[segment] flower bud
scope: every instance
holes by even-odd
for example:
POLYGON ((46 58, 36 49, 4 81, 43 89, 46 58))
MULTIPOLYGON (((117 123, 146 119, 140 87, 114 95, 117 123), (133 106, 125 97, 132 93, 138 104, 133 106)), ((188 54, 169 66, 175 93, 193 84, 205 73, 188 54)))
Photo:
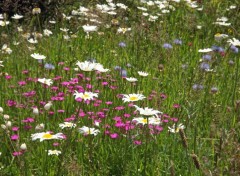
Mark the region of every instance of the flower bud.
POLYGON ((33 8, 32 13, 33 15, 40 14, 41 13, 41 9, 37 7, 35 8, 33 8))
POLYGON ((7 128, 6 125, 2 124, 1 127, 2 129, 6 129, 7 128))
POLYGON ((37 131, 42 130, 43 130, 45 126, 42 122, 41 124, 38 124, 35 128, 35 130, 39 130, 37 131))
POLYGON ((4 113, 3 117, 6 121, 7 120, 10 118, 9 115, 5 114, 4 113))
POLYGON ((23 150, 27 150, 27 147, 25 143, 23 143, 22 145, 21 143, 20 149, 23 150))
POLYGON ((7 121, 6 123, 6 127, 10 128, 12 126, 12 122, 11 121, 7 121))
POLYGON ((4 108, 0 107, 0 113, 3 113, 3 109, 4 108))

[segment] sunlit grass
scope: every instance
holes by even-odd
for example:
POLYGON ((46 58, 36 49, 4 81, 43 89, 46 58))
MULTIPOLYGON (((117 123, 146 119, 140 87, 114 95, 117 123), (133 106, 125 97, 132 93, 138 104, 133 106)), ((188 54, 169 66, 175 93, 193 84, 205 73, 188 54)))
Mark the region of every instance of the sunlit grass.
POLYGON ((239 116, 240 112, 239 49, 239 40, 237 13, 240 5, 236 2, 213 1, 205 2, 169 2, 155 1, 144 2, 126 1, 126 5, 108 2, 103 6, 91 3, 91 7, 83 4, 66 11, 62 23, 52 21, 45 25, 40 25, 38 19, 41 14, 34 15, 30 26, 9 17, 2 16, 0 30, 1 34, 0 73, 0 175, 142 175, 238 175, 240 170, 239 155, 239 116))

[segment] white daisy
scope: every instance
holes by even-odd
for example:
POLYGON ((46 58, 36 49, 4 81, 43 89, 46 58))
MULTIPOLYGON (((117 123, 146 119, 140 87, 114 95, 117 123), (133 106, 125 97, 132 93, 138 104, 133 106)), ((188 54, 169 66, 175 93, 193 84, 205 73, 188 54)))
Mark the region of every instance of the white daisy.
POLYGON ((81 127, 83 128, 79 128, 79 132, 82 134, 86 135, 93 134, 95 136, 99 133, 101 132, 98 130, 98 129, 86 127, 86 126, 81 127))
POLYGON ((232 45, 236 46, 240 46, 240 41, 238 39, 234 38, 232 39, 228 39, 230 40, 226 41, 232 45))
POLYGON ((4 44, 2 47, 2 51, 1 49, 2 53, 7 54, 11 54, 12 52, 12 50, 6 45, 8 44, 4 44))
POLYGON ((33 53, 35 54, 31 54, 31 58, 32 57, 37 60, 42 60, 46 58, 46 56, 38 54, 39 53, 33 53))
POLYGON ((123 94, 124 97, 121 99, 125 102, 132 102, 140 100, 142 100, 147 97, 143 96, 145 95, 139 94, 123 94))
POLYGON ((136 109, 137 110, 139 111, 141 115, 150 116, 156 115, 161 113, 163 113, 157 110, 153 110, 152 108, 144 107, 146 108, 141 108, 135 105, 134 106, 136 109))
POLYGON ((40 139, 40 142, 44 141, 43 140, 58 139, 63 139, 64 137, 62 133, 52 134, 49 132, 43 132, 39 133, 31 134, 31 137, 33 141, 39 139, 40 139))
POLYGON ((27 40, 29 41, 28 42, 32 44, 34 44, 38 43, 37 39, 31 38, 27 40))
POLYGON ((148 76, 148 73, 147 72, 139 71, 138 72, 139 75, 144 77, 148 76))
POLYGON ((81 62, 78 61, 76 64, 81 70, 86 71, 93 71, 95 69, 96 63, 90 62, 89 61, 81 62))
POLYGON ((39 78, 38 81, 39 82, 47 85, 49 86, 54 82, 50 79, 42 78, 43 79, 39 78))
POLYGON ((175 128, 175 123, 172 127, 168 127, 169 130, 168 131, 172 133, 178 133, 180 129, 184 129, 186 127, 182 124, 180 124, 176 127, 175 128))
POLYGON ((93 100, 94 97, 98 97, 98 94, 96 93, 91 92, 87 92, 81 93, 83 92, 80 93, 76 91, 75 92, 73 95, 75 96, 75 99, 80 98, 84 100, 93 100))
POLYGON ((60 124, 59 123, 59 127, 63 129, 66 128, 75 128, 76 126, 77 125, 71 122, 65 122, 60 124))
POLYGON ((98 27, 96 26, 84 25, 83 27, 82 25, 84 32, 86 32, 87 33, 97 31, 98 29, 98 27))
POLYGON ((53 34, 50 30, 46 29, 44 29, 43 32, 45 36, 49 36, 53 34))
POLYGON ((48 103, 44 105, 44 109, 47 110, 49 110, 51 108, 52 104, 52 102, 50 100, 48 103))
POLYGON ((60 153, 61 155, 61 151, 57 150, 48 150, 48 155, 57 155, 57 157, 60 153))
POLYGON ((21 15, 16 14, 10 18, 15 19, 17 20, 23 18, 23 16, 21 15))
POLYGON ((206 48, 204 49, 199 49, 198 52, 203 53, 205 53, 213 51, 211 48, 206 48))
POLYGON ((5 66, 1 64, 4 62, 3 61, 0 61, 0 66, 3 67, 5 66))
POLYGON ((137 123, 135 124, 140 124, 144 125, 148 123, 148 119, 147 118, 139 117, 136 117, 135 119, 134 117, 132 121, 137 123))
POLYGON ((138 81, 137 78, 129 77, 131 78, 126 78, 126 80, 130 82, 134 82, 138 81))

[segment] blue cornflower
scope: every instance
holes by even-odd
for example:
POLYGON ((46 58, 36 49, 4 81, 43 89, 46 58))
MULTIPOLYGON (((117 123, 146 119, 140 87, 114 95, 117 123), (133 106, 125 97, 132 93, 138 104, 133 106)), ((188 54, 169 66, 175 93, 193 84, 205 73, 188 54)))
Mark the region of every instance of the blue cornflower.
POLYGON ((197 84, 195 84, 192 86, 193 90, 202 90, 204 88, 203 85, 197 84))
POLYGON ((126 43, 122 42, 120 42, 119 45, 119 47, 123 47, 122 48, 126 47, 126 43))
POLYGON ((167 49, 172 49, 173 48, 171 44, 167 43, 163 44, 163 47, 167 49))
POLYGON ((207 54, 202 56, 203 60, 207 61, 211 61, 212 56, 207 54))
POLYGON ((116 66, 115 65, 114 70, 121 70, 121 67, 120 66, 116 66))
POLYGON ((127 77, 127 71, 124 69, 123 68, 120 72, 121 76, 123 77, 127 77))
POLYGON ((210 70, 210 65, 208 63, 204 62, 203 61, 200 65, 200 69, 205 70, 210 70))
POLYGON ((44 65, 44 68, 50 70, 55 69, 55 66, 53 64, 47 63, 44 65))
POLYGON ((238 53, 239 51, 239 50, 236 46, 232 45, 231 46, 230 48, 233 53, 238 53))
POLYGON ((178 45, 182 45, 182 40, 178 39, 176 39, 175 38, 174 43, 178 45))

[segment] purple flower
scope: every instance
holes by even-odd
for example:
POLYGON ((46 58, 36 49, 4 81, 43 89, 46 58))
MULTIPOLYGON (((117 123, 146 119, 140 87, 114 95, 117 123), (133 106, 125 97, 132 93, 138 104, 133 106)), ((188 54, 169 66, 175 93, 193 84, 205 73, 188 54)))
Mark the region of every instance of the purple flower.
POLYGON ((121 70, 121 67, 120 66, 116 66, 115 65, 114 70, 121 70))
POLYGON ((203 60, 207 61, 211 61, 212 56, 207 54, 202 56, 203 60))
POLYGON ((172 49, 173 48, 171 44, 167 43, 165 43, 164 45, 163 43, 163 48, 170 49, 172 49))
POLYGON ((118 46, 123 48, 126 47, 126 43, 122 42, 121 42, 117 45, 120 45, 118 46))
POLYGON ((47 63, 44 65, 44 68, 50 70, 55 69, 55 66, 53 64, 47 63))
POLYGON ((202 90, 204 88, 203 85, 195 84, 192 86, 193 90, 202 90))
POLYGON ((232 45, 231 46, 230 48, 233 53, 238 53, 239 51, 239 50, 236 46, 232 45))
POLYGON ((210 65, 208 63, 204 62, 203 61, 200 65, 200 69, 205 70, 210 70, 210 65))
POLYGON ((175 38, 174 43, 178 45, 182 45, 182 40, 178 39, 176 39, 175 38))
POLYGON ((121 76, 123 77, 127 77, 127 71, 123 69, 120 71, 121 76))

